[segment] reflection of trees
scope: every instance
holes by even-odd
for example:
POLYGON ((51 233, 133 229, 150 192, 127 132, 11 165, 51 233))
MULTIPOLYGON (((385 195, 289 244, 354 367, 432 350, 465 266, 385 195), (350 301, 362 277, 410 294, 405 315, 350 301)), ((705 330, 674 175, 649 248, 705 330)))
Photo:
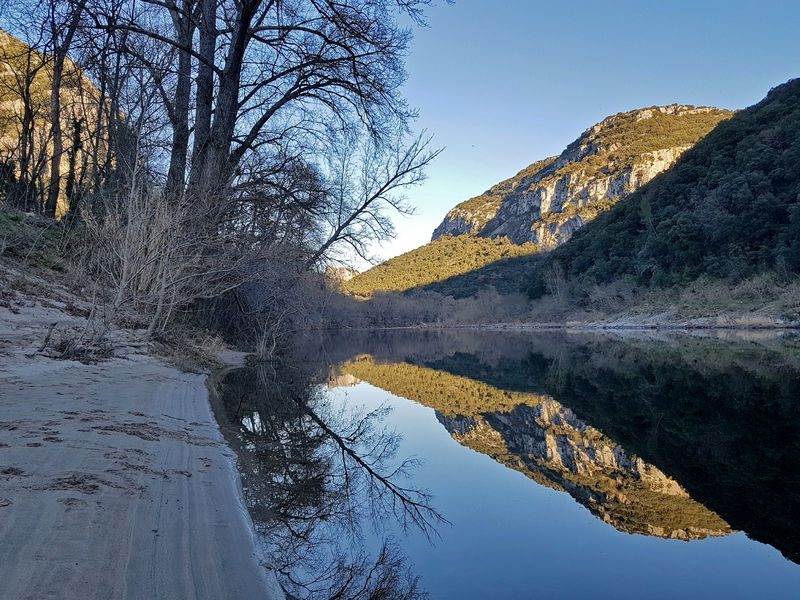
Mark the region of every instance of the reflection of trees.
POLYGON ((800 532, 796 515, 800 513, 800 389, 800 337, 762 332, 730 332, 700 337, 648 332, 631 335, 548 332, 525 333, 458 330, 400 331, 337 333, 317 344, 339 363, 369 354, 374 361, 354 360, 352 374, 377 383, 368 367, 375 363, 404 363, 408 371, 421 367, 462 378, 457 388, 437 389, 443 378, 423 380, 417 374, 399 381, 397 372, 392 373, 398 395, 417 398, 448 416, 508 412, 520 394, 549 395, 625 449, 674 478, 696 500, 751 538, 773 545, 793 562, 800 562, 800 532), (431 404, 431 396, 441 391, 446 402, 431 404))
POLYGON ((381 425, 388 409, 384 408, 368 411, 331 405, 318 387, 310 386, 300 372, 289 374, 264 366, 230 372, 221 385, 220 418, 236 436, 229 436, 238 446, 247 500, 256 525, 263 532, 274 565, 289 596, 300 598, 416 598, 424 596, 396 545, 388 537, 372 552, 366 551, 362 531, 366 524, 377 525, 390 514, 404 526, 417 526, 430 536, 441 517, 430 505, 427 493, 402 484, 415 461, 394 461, 399 437, 381 425))

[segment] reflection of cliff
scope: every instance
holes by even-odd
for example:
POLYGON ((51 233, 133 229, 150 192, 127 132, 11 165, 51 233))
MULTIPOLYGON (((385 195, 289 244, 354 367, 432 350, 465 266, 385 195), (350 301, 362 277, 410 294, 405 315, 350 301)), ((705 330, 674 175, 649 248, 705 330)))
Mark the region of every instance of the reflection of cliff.
POLYGON ((562 335, 528 336, 527 357, 520 360, 518 348, 507 359, 485 358, 478 353, 454 354, 424 363, 429 367, 517 393, 548 394, 570 408, 581 419, 594 425, 629 451, 674 477, 696 500, 722 517, 732 528, 746 532, 749 537, 773 545, 789 559, 800 563, 800 467, 800 338, 791 336, 759 343, 690 338, 658 342, 595 337, 580 339, 562 335))
POLYGON ((730 533, 731 529, 725 521, 691 498, 680 485, 653 466, 626 452, 621 446, 577 418, 573 412, 548 396, 505 391, 484 383, 440 371, 403 363, 384 364, 364 358, 344 365, 343 371, 398 395, 420 402, 437 410, 438 419, 458 442, 488 456, 546 486, 566 492, 604 521, 625 532, 688 540, 730 533))

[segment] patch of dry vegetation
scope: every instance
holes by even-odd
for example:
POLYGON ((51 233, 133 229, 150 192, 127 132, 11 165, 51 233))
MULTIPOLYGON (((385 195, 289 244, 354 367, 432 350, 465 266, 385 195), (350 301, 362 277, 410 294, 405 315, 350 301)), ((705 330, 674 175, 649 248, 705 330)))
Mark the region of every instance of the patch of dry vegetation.
POLYGON ((469 235, 453 236, 447 235, 421 247, 391 259, 349 280, 341 286, 344 291, 360 297, 369 297, 378 292, 403 292, 419 288, 457 276, 466 274, 502 260, 534 254, 540 250, 535 244, 516 245, 505 238, 486 238, 469 235))
POLYGON ((753 276, 738 282, 732 282, 704 277, 684 285, 643 288, 628 280, 620 280, 607 284, 595 284, 585 288, 556 274, 549 277, 549 293, 531 302, 528 313, 519 317, 521 321, 544 323, 553 322, 578 324, 601 323, 618 325, 757 328, 764 327, 800 327, 800 281, 794 279, 786 280, 768 273, 753 276))
POLYGON ((488 412, 508 412, 522 404, 536 406, 546 397, 536 394, 506 391, 475 380, 441 371, 406 363, 388 363, 378 362, 370 357, 362 357, 341 366, 342 371, 399 396, 419 402, 449 416, 475 416, 488 412))

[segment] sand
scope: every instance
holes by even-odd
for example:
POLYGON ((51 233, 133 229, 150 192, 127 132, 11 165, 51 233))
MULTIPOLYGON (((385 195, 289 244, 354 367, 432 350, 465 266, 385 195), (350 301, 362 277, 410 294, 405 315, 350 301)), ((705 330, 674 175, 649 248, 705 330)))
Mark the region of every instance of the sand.
MULTIPOLYGON (((275 578, 260 557, 252 523, 244 505, 234 455, 226 445, 211 413, 204 375, 182 373, 151 357, 132 353, 91 365, 30 355, 50 325, 38 305, 12 313, 0 307, 0 599, 255 599, 283 597, 275 578)), ((70 319, 51 307, 49 317, 70 319)))

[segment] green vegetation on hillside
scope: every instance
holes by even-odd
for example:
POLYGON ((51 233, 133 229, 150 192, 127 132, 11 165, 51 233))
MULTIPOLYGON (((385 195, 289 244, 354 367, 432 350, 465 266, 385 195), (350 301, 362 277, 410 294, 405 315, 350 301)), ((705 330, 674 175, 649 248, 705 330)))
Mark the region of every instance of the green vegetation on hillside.
POLYGON ((442 371, 402 362, 396 363, 385 363, 376 361, 370 357, 363 357, 342 365, 342 371, 399 396, 417 401, 438 411, 446 416, 476 416, 488 412, 508 412, 521 405, 537 406, 545 397, 535 394, 506 391, 476 380, 442 371))
POLYGON ((761 272, 773 271, 785 277, 800 272, 800 80, 793 80, 769 92, 766 99, 722 124, 681 158, 675 166, 648 185, 625 199, 581 230, 565 245, 555 250, 536 267, 529 283, 529 295, 537 298, 548 291, 547 276, 555 270, 564 273, 568 279, 603 283, 622 278, 631 278, 641 285, 666 285, 687 282, 703 276, 736 280, 761 272))
POLYGON ((622 172, 643 156, 655 151, 664 149, 693 146, 723 121, 728 119, 733 115, 731 111, 713 108, 703 109, 693 112, 674 114, 663 112, 657 106, 646 109, 622 113, 607 119, 599 130, 582 137, 567 148, 566 152, 573 151, 575 146, 582 144, 592 144, 599 147, 599 151, 578 162, 572 162, 557 170, 555 175, 562 175, 582 170, 586 173, 601 172, 612 174, 622 172), (650 115, 643 119, 643 114, 650 115))
MULTIPOLYGON (((434 241, 367 271, 342 286, 345 291, 366 298, 376 292, 403 292, 422 287, 427 290, 459 298, 471 296, 491 286, 503 294, 519 292, 535 255, 542 249, 531 243, 517 245, 505 237, 488 238, 496 234, 501 220, 509 218, 560 224, 575 216, 586 222, 613 207, 618 198, 603 196, 580 201, 568 201, 557 211, 538 214, 538 209, 531 207, 528 215, 502 216, 503 205, 531 192, 539 185, 551 184, 558 179, 578 175, 581 183, 570 181, 569 185, 588 186, 588 178, 616 176, 636 164, 657 160, 653 152, 664 149, 680 149, 691 146, 733 113, 727 110, 686 107, 653 107, 612 116, 588 130, 557 158, 553 157, 534 163, 481 195, 461 203, 449 212, 446 220, 434 234, 434 241), (460 231, 472 227, 471 233, 453 236, 445 230, 460 231)), ((510 238, 521 242, 529 224, 516 224, 508 229, 510 238)))
POLYGON ((535 244, 516 245, 505 238, 482 238, 469 235, 455 236, 447 235, 412 251, 391 259, 353 278, 342 285, 344 291, 362 297, 368 297, 377 292, 403 292, 475 270, 495 262, 510 258, 530 255, 539 251, 535 244))
POLYGON ((432 292, 457 299, 477 297, 483 292, 489 292, 493 289, 502 296, 506 296, 510 294, 523 294, 524 288, 523 281, 539 258, 539 253, 506 258, 487 264, 486 266, 431 283, 422 289, 426 292, 432 292))

